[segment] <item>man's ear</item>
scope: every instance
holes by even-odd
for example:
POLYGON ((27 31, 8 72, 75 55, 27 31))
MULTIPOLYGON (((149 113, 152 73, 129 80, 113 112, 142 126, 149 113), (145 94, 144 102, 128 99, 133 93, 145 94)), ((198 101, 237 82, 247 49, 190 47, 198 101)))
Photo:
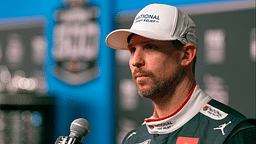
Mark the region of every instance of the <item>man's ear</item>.
POLYGON ((196 55, 197 51, 196 47, 192 44, 190 43, 189 43, 183 46, 183 55, 181 63, 182 66, 187 66, 191 63, 192 63, 196 55))

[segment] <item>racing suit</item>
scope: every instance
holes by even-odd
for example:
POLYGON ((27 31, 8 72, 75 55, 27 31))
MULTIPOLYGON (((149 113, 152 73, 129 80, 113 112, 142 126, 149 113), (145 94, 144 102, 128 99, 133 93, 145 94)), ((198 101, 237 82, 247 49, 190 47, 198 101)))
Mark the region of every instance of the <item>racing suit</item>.
POLYGON ((235 110, 219 102, 214 100, 203 91, 199 86, 195 84, 190 92, 190 93, 179 109, 173 113, 167 116, 160 118, 153 118, 158 113, 155 111, 153 112, 153 116, 145 120, 145 121, 141 126, 127 134, 123 141, 123 144, 220 144, 227 143, 231 144, 256 143, 256 126, 243 121, 247 121, 246 117, 241 114, 235 110), (228 136, 231 132, 233 136, 228 136), (235 127, 239 124, 238 128, 235 127), (234 131, 234 128, 238 130, 234 131))

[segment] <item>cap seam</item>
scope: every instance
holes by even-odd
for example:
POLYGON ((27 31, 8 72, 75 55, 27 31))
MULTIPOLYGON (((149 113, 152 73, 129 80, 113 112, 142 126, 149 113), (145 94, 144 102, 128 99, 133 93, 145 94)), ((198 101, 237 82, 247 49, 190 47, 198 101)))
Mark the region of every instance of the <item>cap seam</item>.
POLYGON ((174 35, 174 33, 176 29, 178 16, 178 10, 175 6, 174 20, 174 21, 171 32, 170 31, 170 36, 173 37, 174 35))

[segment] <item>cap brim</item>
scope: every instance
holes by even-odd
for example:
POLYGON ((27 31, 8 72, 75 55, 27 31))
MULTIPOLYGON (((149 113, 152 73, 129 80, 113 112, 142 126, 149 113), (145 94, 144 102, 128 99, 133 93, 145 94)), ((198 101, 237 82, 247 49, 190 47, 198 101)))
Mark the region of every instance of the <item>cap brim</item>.
POLYGON ((147 31, 132 29, 119 29, 110 33, 106 38, 106 44, 111 48, 121 50, 126 50, 128 49, 127 44, 128 46, 127 40, 128 36, 133 33, 144 37, 156 40, 175 40, 179 38, 171 37, 165 37, 161 35, 147 31))

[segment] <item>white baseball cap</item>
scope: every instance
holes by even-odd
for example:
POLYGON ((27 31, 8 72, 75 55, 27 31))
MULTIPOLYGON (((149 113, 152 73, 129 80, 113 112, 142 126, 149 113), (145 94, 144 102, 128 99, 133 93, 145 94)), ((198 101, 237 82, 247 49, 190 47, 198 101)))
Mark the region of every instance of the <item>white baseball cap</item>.
POLYGON ((150 4, 142 9, 136 16, 130 29, 119 29, 112 32, 106 37, 106 43, 110 48, 122 50, 128 50, 128 44, 127 39, 129 35, 133 33, 150 39, 159 40, 179 40, 183 44, 192 43, 197 47, 196 25, 190 17, 186 14, 181 11, 177 8, 173 6, 162 4, 150 4))

